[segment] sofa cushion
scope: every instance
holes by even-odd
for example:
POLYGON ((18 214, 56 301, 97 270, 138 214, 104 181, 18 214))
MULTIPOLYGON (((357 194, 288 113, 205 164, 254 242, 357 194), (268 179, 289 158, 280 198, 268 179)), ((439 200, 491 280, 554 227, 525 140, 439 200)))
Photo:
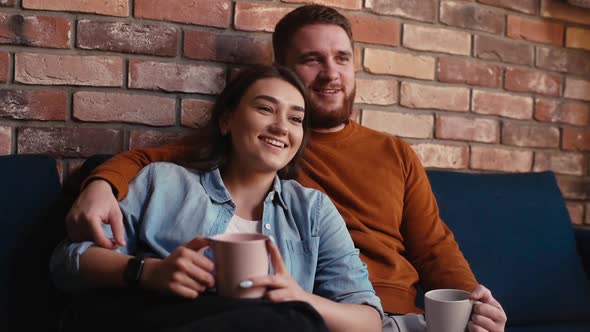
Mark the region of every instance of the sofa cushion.
POLYGON ((572 225, 554 176, 551 172, 514 174, 473 174, 448 171, 427 171, 440 208, 441 216, 454 233, 462 251, 469 262, 479 282, 491 289, 495 297, 502 303, 511 324, 569 321, 590 321, 590 285, 577 255, 572 225))
POLYGON ((52 284, 49 274, 49 256, 56 244, 64 237, 63 226, 63 218, 58 217, 64 212, 60 208, 61 188, 55 160, 46 156, 32 155, 12 155, 10 156, 0 156, 0 182, 2 186, 0 193, 0 226, 2 231, 0 235, 0 288, 2 292, 0 299, 0 315, 4 326, 17 326, 24 331, 51 331, 56 329, 61 301, 60 296, 52 284))

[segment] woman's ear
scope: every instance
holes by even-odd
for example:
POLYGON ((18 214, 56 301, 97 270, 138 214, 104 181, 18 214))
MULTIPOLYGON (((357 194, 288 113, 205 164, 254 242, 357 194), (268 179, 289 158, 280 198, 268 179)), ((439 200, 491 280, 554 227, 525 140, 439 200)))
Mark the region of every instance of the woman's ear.
POLYGON ((225 136, 229 133, 231 113, 226 111, 220 118, 218 123, 221 135, 224 136, 225 136))

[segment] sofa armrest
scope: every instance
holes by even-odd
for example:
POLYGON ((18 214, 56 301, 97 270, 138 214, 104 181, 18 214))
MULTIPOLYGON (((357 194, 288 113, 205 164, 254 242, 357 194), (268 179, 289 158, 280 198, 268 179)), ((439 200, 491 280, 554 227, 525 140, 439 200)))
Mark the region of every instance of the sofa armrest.
POLYGON ((579 254, 585 271, 590 280, 590 228, 574 228, 574 232, 577 244, 577 249, 579 254))

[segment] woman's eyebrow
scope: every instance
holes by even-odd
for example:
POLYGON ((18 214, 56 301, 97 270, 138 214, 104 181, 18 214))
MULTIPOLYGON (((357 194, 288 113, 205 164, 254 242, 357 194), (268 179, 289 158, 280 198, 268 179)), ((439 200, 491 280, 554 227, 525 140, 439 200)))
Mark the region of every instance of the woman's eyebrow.
MULTIPOLYGON (((281 104, 281 102, 276 98, 272 96, 266 95, 258 95, 252 100, 255 100, 260 99, 265 100, 274 104, 281 104)), ((304 108, 300 106, 296 105, 290 105, 290 109, 297 111, 299 111, 304 112, 304 108)))

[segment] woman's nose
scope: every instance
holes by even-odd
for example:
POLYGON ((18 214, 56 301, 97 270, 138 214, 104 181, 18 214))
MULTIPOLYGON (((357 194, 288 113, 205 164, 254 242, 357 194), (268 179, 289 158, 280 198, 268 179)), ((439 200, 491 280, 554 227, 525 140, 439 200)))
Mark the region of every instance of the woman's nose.
POLYGON ((279 117, 276 117, 274 122, 271 124, 270 129, 273 134, 282 135, 286 135, 288 131, 287 120, 281 116, 277 116, 279 117))

